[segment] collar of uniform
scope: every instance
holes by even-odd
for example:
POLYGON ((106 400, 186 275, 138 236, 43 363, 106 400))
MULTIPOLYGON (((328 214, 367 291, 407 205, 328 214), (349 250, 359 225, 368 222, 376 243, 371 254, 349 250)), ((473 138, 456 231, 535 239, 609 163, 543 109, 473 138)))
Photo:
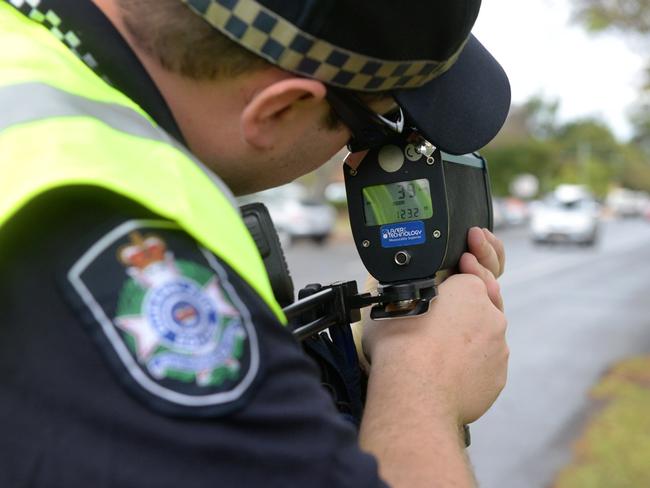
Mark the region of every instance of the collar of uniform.
POLYGON ((139 105, 167 132, 181 142, 185 141, 169 108, 156 85, 126 41, 98 7, 90 0, 6 0, 32 19, 41 23, 47 28, 94 71, 97 75, 132 99, 139 105))

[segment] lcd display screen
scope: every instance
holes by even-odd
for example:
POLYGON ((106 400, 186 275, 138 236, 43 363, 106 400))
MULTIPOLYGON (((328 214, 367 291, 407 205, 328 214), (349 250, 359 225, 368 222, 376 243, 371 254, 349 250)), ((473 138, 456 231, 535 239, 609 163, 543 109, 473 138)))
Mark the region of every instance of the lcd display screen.
POLYGON ((432 201, 428 179, 414 180, 367 187, 363 188, 364 211, 365 221, 367 226, 383 225, 393 223, 427 219, 433 217, 432 201))

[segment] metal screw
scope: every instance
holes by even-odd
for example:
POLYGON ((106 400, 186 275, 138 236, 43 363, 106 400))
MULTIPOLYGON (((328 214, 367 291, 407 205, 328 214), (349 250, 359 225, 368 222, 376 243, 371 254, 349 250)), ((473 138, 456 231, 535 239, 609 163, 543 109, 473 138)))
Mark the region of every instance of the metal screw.
POLYGON ((433 233, 433 237, 437 239, 441 237, 441 231, 436 229, 433 233))
POLYGON ((371 247, 370 246, 370 242, 369 240, 365 240, 362 242, 362 246, 365 248, 371 247))
POLYGON ((351 177, 352 176, 356 176, 357 175, 357 171, 354 169, 350 169, 349 173, 351 177))

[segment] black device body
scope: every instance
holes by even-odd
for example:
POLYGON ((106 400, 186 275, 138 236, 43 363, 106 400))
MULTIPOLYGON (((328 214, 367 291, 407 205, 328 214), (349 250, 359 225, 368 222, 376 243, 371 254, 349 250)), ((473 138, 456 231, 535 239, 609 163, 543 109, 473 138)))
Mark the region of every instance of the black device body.
MULTIPOLYGON (((426 312, 436 292, 434 277, 437 271, 456 267, 462 254, 467 248, 467 232, 473 226, 493 228, 491 192, 486 161, 477 154, 457 156, 442 153, 415 133, 397 136, 382 147, 370 151, 356 170, 344 165, 350 220, 354 240, 365 267, 380 282, 377 293, 358 293, 356 282, 338 282, 325 287, 315 284, 301 290, 298 301, 293 303, 293 285, 277 235, 267 210, 261 203, 242 207, 242 216, 259 249, 270 277, 274 293, 283 309, 295 337, 308 347, 307 339, 317 337, 324 329, 331 328, 332 346, 341 352, 345 364, 353 370, 357 368, 357 359, 350 324, 360 318, 359 309, 372 306, 371 317, 375 319, 418 315, 426 312), (383 195, 384 210, 371 216, 373 192, 383 195), (404 236, 392 238, 390 230, 405 228, 404 236), (369 187, 376 190, 364 193, 369 187)), ((465 445, 470 446, 469 428, 465 426, 465 445)))
POLYGON ((446 154, 436 149, 415 133, 398 135, 381 147, 371 150, 355 170, 344 164, 345 180, 351 227, 356 246, 366 269, 383 285, 432 280, 437 271, 456 267, 462 254, 467 248, 468 229, 474 226, 491 229, 493 224, 491 194, 486 161, 476 153, 459 156, 446 154))
POLYGON ((252 203, 239 207, 242 218, 248 230, 251 235, 262 258, 276 299, 281 306, 285 307, 294 302, 294 286, 279 239, 278 235, 267 208, 263 203, 252 203))

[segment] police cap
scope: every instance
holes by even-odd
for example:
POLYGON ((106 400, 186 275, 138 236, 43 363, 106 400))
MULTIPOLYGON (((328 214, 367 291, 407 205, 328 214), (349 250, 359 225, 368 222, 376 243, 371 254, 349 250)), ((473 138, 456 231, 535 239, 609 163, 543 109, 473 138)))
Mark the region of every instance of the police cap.
POLYGON ((494 137, 504 123, 510 104, 510 87, 506 74, 498 63, 471 33, 481 4, 481 0, 411 0, 403 2, 392 0, 181 0, 215 28, 249 50, 288 71, 320 80, 327 84, 347 89, 366 92, 390 92, 412 123, 434 144, 449 153, 462 154, 480 149, 494 137))

